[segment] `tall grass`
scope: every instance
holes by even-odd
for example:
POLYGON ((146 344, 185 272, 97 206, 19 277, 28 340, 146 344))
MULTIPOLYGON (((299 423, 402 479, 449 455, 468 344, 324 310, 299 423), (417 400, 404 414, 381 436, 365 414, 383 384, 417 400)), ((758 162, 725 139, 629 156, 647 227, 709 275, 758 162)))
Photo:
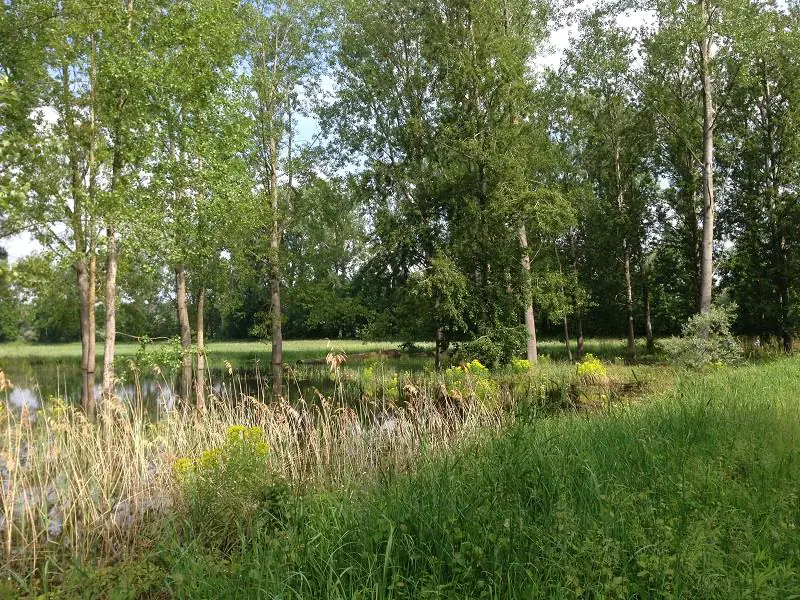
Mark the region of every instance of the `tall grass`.
MULTIPOLYGON (((388 471, 405 472, 423 451, 429 456, 445 453, 477 432, 499 429, 511 420, 512 388, 494 383, 490 395, 476 393, 481 382, 465 374, 457 384, 434 373, 404 374, 388 368, 379 372, 334 368, 334 394, 293 402, 267 402, 269 386, 262 387, 257 397, 247 395, 234 385, 212 398, 206 412, 167 411, 155 419, 136 398, 104 404, 97 422, 89 423, 78 408, 57 399, 42 402, 46 408, 37 412, 4 410, 0 415, 0 471, 3 487, 0 533, 3 545, 3 570, 23 577, 71 561, 115 561, 140 551, 150 537, 145 533, 166 520, 181 501, 182 492, 172 471, 177 459, 194 459, 223 444, 231 427, 238 425, 262 429, 270 449, 269 471, 279 474, 295 488, 337 489, 388 471)), ((552 385, 540 374, 527 374, 524 386, 540 395, 552 385)))
POLYGON ((769 364, 680 377, 674 389, 649 402, 612 407, 601 419, 582 413, 520 423, 473 439, 448 453, 423 453, 412 473, 403 474, 385 464, 373 485, 307 493, 289 501, 281 528, 251 531, 240 539, 234 552, 222 555, 178 534, 165 537, 137 559, 108 569, 73 571, 63 585, 64 594, 83 592, 88 597, 147 594, 187 598, 639 598, 664 597, 709 598, 796 598, 800 593, 800 455, 800 361, 793 359, 769 364))

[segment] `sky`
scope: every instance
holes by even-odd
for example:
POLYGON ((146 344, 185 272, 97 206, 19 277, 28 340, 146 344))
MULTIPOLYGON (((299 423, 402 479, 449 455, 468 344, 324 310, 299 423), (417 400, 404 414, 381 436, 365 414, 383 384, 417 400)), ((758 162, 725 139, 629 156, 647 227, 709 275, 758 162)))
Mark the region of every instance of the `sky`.
MULTIPOLYGON (((536 61, 540 67, 557 67, 564 53, 570 42, 570 36, 574 34, 577 27, 573 24, 556 29, 552 33, 545 53, 536 61)), ((0 245, 5 247, 8 252, 10 262, 12 263, 29 254, 41 249, 40 245, 33 239, 29 233, 25 233, 0 241, 0 245)), ((312 116, 301 116, 298 120, 297 137, 298 141, 311 141, 319 130, 318 124, 312 116)), ((619 24, 625 27, 638 27, 646 21, 646 16, 641 13, 624 15, 619 18, 619 24)), ((592 5, 595 0, 588 0, 580 4, 581 9, 592 5)))

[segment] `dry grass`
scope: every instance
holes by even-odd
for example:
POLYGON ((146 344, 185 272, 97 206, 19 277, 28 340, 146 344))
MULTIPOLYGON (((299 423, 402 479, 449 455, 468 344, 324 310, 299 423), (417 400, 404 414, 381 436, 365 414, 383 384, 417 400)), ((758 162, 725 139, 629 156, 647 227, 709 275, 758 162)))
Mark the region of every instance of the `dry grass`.
POLYGON ((501 427, 507 416, 472 398, 456 400, 410 384, 404 388, 402 407, 387 401, 362 400, 356 407, 321 397, 313 404, 281 402, 266 403, 254 397, 214 398, 205 413, 170 411, 155 421, 136 408, 137 403, 107 402, 96 423, 89 423, 80 411, 57 400, 48 402, 45 409, 34 414, 3 411, 0 438, 0 468, 3 486, 0 531, 3 542, 3 570, 9 573, 27 573, 70 560, 113 561, 137 551, 137 540, 154 538, 143 534, 142 528, 157 526, 180 499, 181 491, 172 472, 177 458, 192 458, 223 444, 227 430, 234 425, 263 428, 270 448, 271 466, 297 488, 308 485, 337 486, 391 467, 404 471, 425 446, 426 452, 446 452, 475 431, 501 427))

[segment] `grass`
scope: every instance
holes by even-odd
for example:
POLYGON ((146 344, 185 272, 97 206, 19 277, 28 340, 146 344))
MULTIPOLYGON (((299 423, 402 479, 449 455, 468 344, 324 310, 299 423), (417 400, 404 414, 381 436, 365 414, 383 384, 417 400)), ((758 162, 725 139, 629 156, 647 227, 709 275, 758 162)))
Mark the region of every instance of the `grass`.
POLYGON ((702 598, 796 598, 800 592, 800 403, 800 361, 794 359, 704 376, 682 375, 675 390, 652 402, 618 407, 603 418, 570 415, 518 425, 467 445, 451 455, 432 456, 407 476, 388 468, 376 485, 323 494, 313 492, 289 502, 285 523, 276 530, 262 530, 241 539, 235 551, 223 556, 179 535, 163 541, 143 560, 73 578, 72 589, 121 590, 140 573, 151 573, 145 588, 183 598, 258 597, 335 598, 628 598, 673 597, 702 598))
MULTIPOLYGON (((392 342, 365 342, 358 340, 288 340, 283 342, 285 359, 289 362, 306 358, 324 358, 330 348, 348 353, 357 353, 396 349, 399 344, 392 342)), ((12 343, 0 344, 0 358, 39 359, 79 359, 81 355, 80 342, 57 344, 34 344, 12 343)), ((271 356, 270 343, 256 341, 235 341, 231 342, 210 342, 207 346, 207 351, 212 358, 217 357, 233 360, 259 359, 266 360, 271 356)), ((119 356, 134 356, 140 348, 140 344, 131 342, 122 342, 117 344, 117 352, 119 356)), ((103 344, 97 344, 97 357, 103 357, 103 344)))
MULTIPOLYGON (((289 362, 310 358, 322 358, 332 349, 349 354, 398 349, 399 343, 390 341, 366 342, 358 340, 335 340, 284 340, 285 360, 289 362)), ((0 344, 0 358, 55 359, 79 359, 81 355, 80 342, 56 344, 36 344, 10 343, 0 344)), ((213 341, 207 344, 207 350, 211 358, 224 358, 230 360, 241 360, 255 359, 268 360, 271 355, 271 347, 268 342, 258 341, 213 341)), ((623 339, 607 338, 593 338, 586 340, 584 351, 608 360, 624 356, 626 343, 623 339)), ((563 341, 555 340, 539 340, 539 353, 547 355, 556 360, 566 360, 566 351, 563 341)), ((136 354, 140 347, 139 343, 127 342, 118 342, 117 347, 118 356, 131 356, 136 354)), ((640 355, 645 355, 645 341, 640 339, 637 343, 637 350, 640 355)), ((432 350, 432 343, 420 343, 419 346, 426 350, 432 350)), ((97 356, 102 358, 103 352, 102 343, 97 345, 97 356)), ((574 339, 572 345, 572 353, 576 352, 574 339)))
POLYGON ((375 383, 376 369, 342 369, 337 376, 337 391, 357 380, 363 399, 355 408, 337 403, 337 396, 313 406, 268 405, 255 399, 225 399, 200 419, 174 413, 153 424, 121 404, 98 425, 89 425, 73 409, 55 405, 34 422, 3 414, 4 523, 15 522, 14 529, 1 528, 6 541, 0 597, 58 592, 54 597, 115 598, 465 598, 800 597, 800 360, 795 358, 717 371, 687 372, 657 365, 632 368, 606 364, 608 375, 585 381, 568 364, 548 363, 529 373, 497 372, 487 379, 420 373, 375 383), (253 427, 269 446, 266 463, 258 463, 259 451, 219 460, 238 425, 253 427), (613 402, 617 390, 644 378, 654 391, 634 402, 613 402), (191 485, 175 471, 179 458, 193 465, 191 485))

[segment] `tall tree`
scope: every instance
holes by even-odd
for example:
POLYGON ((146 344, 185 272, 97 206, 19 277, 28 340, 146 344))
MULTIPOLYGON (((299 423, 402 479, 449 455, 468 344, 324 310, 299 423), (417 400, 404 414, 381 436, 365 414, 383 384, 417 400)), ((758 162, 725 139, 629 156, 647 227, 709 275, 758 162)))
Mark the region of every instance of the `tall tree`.
POLYGON ((646 202, 643 188, 648 175, 647 154, 644 141, 653 138, 648 127, 649 115, 640 107, 637 86, 632 82, 637 75, 633 68, 633 36, 614 24, 613 19, 601 12, 592 12, 583 18, 579 40, 566 56, 565 77, 571 79, 571 114, 575 122, 573 133, 583 139, 572 146, 580 151, 580 159, 592 182, 600 203, 597 208, 609 218, 597 220, 593 229, 602 239, 607 235, 611 245, 606 247, 611 254, 617 254, 623 275, 627 326, 627 355, 629 359, 635 358, 635 343, 633 261, 640 252, 646 202))
POLYGON ((248 250, 265 256, 268 264, 271 293, 270 307, 272 380, 273 395, 278 397, 284 394, 283 377, 283 347, 281 293, 281 249, 286 219, 294 191, 294 159, 297 151, 293 134, 298 101, 298 89, 304 90, 303 98, 310 100, 315 97, 314 86, 319 77, 328 17, 326 6, 317 0, 253 0, 248 2, 245 61, 252 101, 249 110, 252 123, 252 141, 250 155, 255 194, 251 221, 254 225, 253 236, 269 239, 268 247, 263 251, 261 245, 251 246, 248 250))
POLYGON ((753 7, 747 0, 646 0, 639 6, 655 11, 656 24, 648 30, 644 38, 650 77, 659 84, 651 86, 651 101, 666 125, 680 140, 691 159, 692 170, 699 172, 702 224, 699 253, 699 312, 704 313, 710 309, 714 284, 714 231, 716 210, 715 163, 715 146, 719 137, 719 113, 727 108, 729 93, 738 76, 739 66, 728 58, 735 56, 745 42, 743 34, 753 7), (688 117, 696 117, 700 134, 689 138, 683 125, 688 117), (680 96, 682 89, 670 83, 669 77, 682 79, 693 93, 680 96), (699 107, 694 98, 700 98, 699 107))

